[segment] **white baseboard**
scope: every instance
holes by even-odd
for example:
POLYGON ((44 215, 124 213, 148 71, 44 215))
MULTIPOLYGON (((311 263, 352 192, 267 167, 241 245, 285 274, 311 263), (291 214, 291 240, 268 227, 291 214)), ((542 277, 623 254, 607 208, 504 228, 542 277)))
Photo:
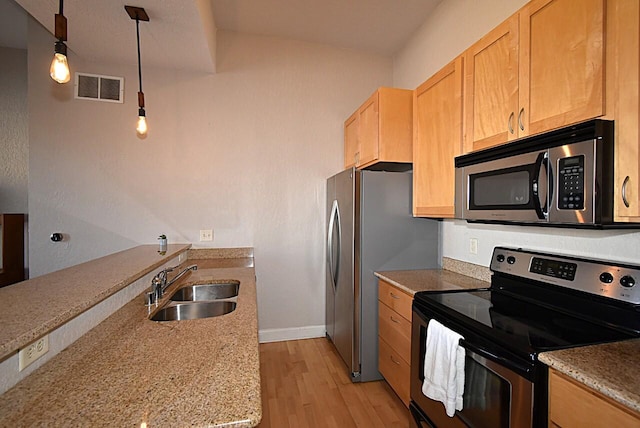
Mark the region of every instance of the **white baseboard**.
POLYGON ((264 343, 313 338, 325 337, 326 331, 326 325, 320 325, 318 326, 313 326, 279 329, 269 329, 259 330, 259 342, 264 343))

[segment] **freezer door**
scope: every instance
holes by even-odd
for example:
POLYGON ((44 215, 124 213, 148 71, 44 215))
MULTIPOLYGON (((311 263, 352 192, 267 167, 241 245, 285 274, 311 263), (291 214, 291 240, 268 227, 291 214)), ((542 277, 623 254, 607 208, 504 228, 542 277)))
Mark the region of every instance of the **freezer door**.
POLYGON ((338 231, 335 225, 335 215, 334 208, 337 212, 337 202, 335 198, 335 175, 327 180, 327 185, 326 202, 327 206, 326 213, 326 226, 325 231, 326 235, 326 239, 325 243, 326 247, 325 261, 326 271, 326 294, 325 311, 326 333, 327 337, 333 340, 335 333, 334 323, 335 309, 334 299, 335 300, 334 268, 332 260, 337 258, 338 250, 336 246, 339 243, 337 239, 332 238, 332 235, 338 231))
POLYGON ((327 286, 333 294, 333 325, 327 329, 328 333, 342 358, 346 363, 351 374, 359 372, 359 355, 354 350, 355 345, 354 336, 354 280, 353 276, 354 214, 354 169, 344 171, 335 176, 335 198, 326 202, 331 205, 328 209, 327 243, 328 247, 327 256, 327 286), (329 333, 329 328, 332 328, 333 334, 329 333))

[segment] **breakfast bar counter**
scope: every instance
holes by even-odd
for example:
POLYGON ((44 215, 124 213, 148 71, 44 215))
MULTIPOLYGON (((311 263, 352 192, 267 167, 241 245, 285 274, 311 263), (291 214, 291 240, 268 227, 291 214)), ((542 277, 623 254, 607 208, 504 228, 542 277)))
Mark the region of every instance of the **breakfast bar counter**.
POLYGON ((175 426, 254 427, 261 420, 261 406, 255 276, 252 253, 229 258, 220 255, 220 250, 190 250, 181 268, 196 263, 199 268, 168 288, 159 305, 176 289, 191 283, 218 282, 231 279, 240 282, 236 310, 222 316, 192 320, 157 322, 147 319, 153 309, 146 306, 143 292, 0 397, 0 426, 175 426))

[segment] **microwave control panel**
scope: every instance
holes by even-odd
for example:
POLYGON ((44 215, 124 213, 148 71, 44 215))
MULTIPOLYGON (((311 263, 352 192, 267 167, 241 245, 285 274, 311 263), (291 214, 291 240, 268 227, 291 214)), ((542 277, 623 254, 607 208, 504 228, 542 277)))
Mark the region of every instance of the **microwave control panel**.
POLYGON ((584 209, 584 184, 585 180, 584 163, 585 162, 584 155, 578 155, 559 159, 558 170, 559 168, 558 199, 558 209, 573 210, 580 210, 584 209))

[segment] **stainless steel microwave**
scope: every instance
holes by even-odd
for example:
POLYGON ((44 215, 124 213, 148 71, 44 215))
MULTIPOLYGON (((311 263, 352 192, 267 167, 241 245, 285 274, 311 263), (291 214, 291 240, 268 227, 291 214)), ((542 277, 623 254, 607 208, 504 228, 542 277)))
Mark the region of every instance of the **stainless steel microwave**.
MULTIPOLYGON (((593 120, 587 122, 516 141, 508 144, 460 156, 455 159, 456 174, 455 179, 456 190, 455 213, 457 218, 478 222, 515 223, 578 227, 613 227, 614 162, 613 121, 593 120)), ((627 223, 619 226, 634 227, 627 223)))

